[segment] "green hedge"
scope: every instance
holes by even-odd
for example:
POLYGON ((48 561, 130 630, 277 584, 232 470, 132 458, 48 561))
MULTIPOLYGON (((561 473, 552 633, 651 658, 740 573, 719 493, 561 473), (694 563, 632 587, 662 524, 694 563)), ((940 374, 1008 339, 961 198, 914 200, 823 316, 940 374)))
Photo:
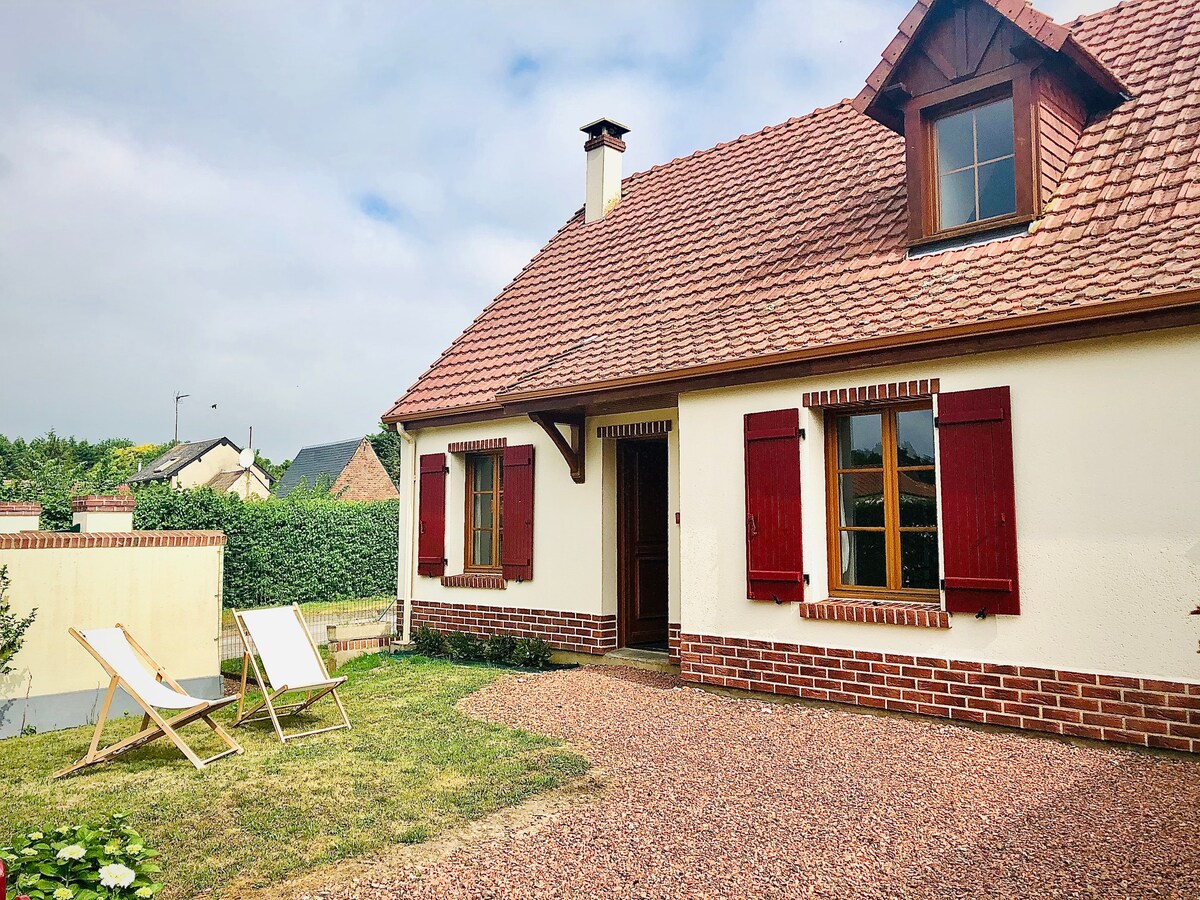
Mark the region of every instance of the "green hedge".
POLYGON ((229 538, 225 553, 224 604, 231 608, 395 594, 398 545, 398 501, 355 502, 332 499, 317 492, 295 492, 287 497, 244 501, 235 495, 206 489, 178 490, 155 484, 138 491, 134 520, 135 529, 218 529, 229 538))

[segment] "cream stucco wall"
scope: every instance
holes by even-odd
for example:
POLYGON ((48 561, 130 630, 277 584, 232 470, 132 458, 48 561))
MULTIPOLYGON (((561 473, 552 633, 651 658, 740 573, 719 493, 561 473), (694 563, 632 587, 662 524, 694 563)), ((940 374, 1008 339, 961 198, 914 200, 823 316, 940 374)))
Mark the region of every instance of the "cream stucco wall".
MULTIPOLYGON (((216 474, 242 468, 239 461, 239 452, 229 445, 219 444, 185 467, 171 481, 173 486, 187 488, 206 485, 216 474)), ((270 495, 269 480, 265 473, 256 465, 251 468, 248 490, 250 496, 265 497, 270 495)), ((245 497, 247 493, 247 480, 243 474, 227 491, 245 497)))
MULTIPOLYGON (((679 399, 682 627, 683 632, 1112 673, 1200 680, 1200 618, 1187 615, 1200 599, 1200 383, 1200 329, 1192 328, 1055 346, 681 395, 679 399), (742 416, 748 412, 800 406, 802 392, 935 377, 947 391, 1007 385, 1011 386, 1021 615, 982 620, 956 614, 949 630, 802 620, 794 607, 746 600, 742 416)), ((825 599, 828 584, 822 426, 818 413, 800 410, 807 437, 801 448, 804 566, 811 579, 806 599, 825 599)))
POLYGON ((70 548, 0 550, 0 566, 7 566, 11 584, 9 597, 18 616, 37 608, 37 618, 27 634, 24 646, 12 662, 15 671, 0 681, 0 699, 70 694, 108 686, 103 670, 67 632, 70 627, 80 630, 124 624, 137 641, 177 680, 214 679, 219 675, 219 636, 223 547, 178 547, 70 548))
MULTIPOLYGON (((599 614, 616 613, 616 562, 615 441, 596 439, 596 428, 601 425, 675 418, 674 410, 660 410, 587 419, 586 481, 578 485, 571 479, 566 462, 541 428, 526 418, 511 418, 486 423, 414 430, 416 455, 445 452, 450 443, 504 437, 510 445, 533 444, 535 448, 534 527, 534 579, 523 583, 509 582, 504 591, 442 586, 438 578, 416 576, 413 589, 415 599, 599 614)), ((461 574, 464 564, 466 471, 464 454, 448 454, 446 529, 446 575, 461 574)), ((679 509, 678 427, 669 435, 670 569, 669 615, 672 622, 678 621, 680 605, 679 532, 673 513, 679 509)), ((408 558, 416 558, 415 545, 408 558)))

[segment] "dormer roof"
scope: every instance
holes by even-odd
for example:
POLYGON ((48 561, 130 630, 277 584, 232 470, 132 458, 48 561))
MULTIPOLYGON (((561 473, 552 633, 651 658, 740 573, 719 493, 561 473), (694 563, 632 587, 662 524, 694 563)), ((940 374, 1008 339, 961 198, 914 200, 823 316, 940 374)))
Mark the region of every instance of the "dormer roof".
MULTIPOLYGON (((1113 106, 1131 94, 1125 83, 1077 40, 1071 28, 1061 25, 1023 0, 976 0, 991 8, 1018 30, 1034 45, 1049 53, 1055 54, 1076 69, 1090 90, 1093 106, 1113 106)), ((882 58, 853 102, 854 107, 899 133, 903 133, 903 118, 886 96, 894 74, 908 55, 919 48, 922 31, 937 10, 950 6, 962 6, 965 0, 918 0, 900 25, 897 34, 884 50, 882 58)), ((970 72, 955 71, 955 61, 938 59, 937 63, 951 80, 969 78, 970 72)))

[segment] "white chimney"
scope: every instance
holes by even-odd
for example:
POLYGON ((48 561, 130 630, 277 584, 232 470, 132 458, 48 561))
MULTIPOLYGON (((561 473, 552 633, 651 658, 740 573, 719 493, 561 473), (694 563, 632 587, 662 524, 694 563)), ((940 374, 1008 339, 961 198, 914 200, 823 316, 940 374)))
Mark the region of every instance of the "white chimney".
POLYGON ((629 132, 628 128, 610 119, 602 118, 580 128, 589 136, 584 146, 587 158, 585 222, 590 223, 600 219, 621 200, 621 159, 626 146, 621 136, 629 132))

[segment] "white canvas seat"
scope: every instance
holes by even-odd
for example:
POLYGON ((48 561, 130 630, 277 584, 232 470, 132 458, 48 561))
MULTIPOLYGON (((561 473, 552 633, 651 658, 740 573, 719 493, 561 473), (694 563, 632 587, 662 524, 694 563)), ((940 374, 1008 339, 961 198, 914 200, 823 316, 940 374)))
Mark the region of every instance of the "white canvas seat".
POLYGON ((241 753, 242 749, 211 717, 212 712, 233 702, 236 698, 232 696, 211 700, 190 696, 119 624, 112 628, 93 629, 82 632, 70 629, 70 633, 97 661, 110 677, 109 685, 88 753, 78 762, 56 773, 53 777, 60 777, 101 762, 165 736, 172 741, 196 768, 203 769, 208 764, 232 753, 241 753), (118 686, 122 688, 144 711, 141 729, 134 735, 103 749, 99 749, 99 741, 118 686), (206 759, 199 758, 177 733, 177 729, 197 720, 205 722, 227 746, 227 750, 206 759), (159 710, 183 710, 169 719, 164 719, 159 710))
POLYGON ((241 697, 234 726, 270 718, 281 741, 350 727, 349 720, 336 689, 347 681, 344 677, 330 678, 298 606, 233 611, 244 647, 241 697), (285 736, 279 720, 281 716, 298 714, 326 695, 331 695, 343 719, 342 724, 285 736), (245 690, 249 672, 252 667, 264 699, 250 710, 243 712, 245 690), (277 703, 286 693, 305 692, 306 698, 286 705, 277 703), (265 708, 266 715, 254 715, 265 708))

